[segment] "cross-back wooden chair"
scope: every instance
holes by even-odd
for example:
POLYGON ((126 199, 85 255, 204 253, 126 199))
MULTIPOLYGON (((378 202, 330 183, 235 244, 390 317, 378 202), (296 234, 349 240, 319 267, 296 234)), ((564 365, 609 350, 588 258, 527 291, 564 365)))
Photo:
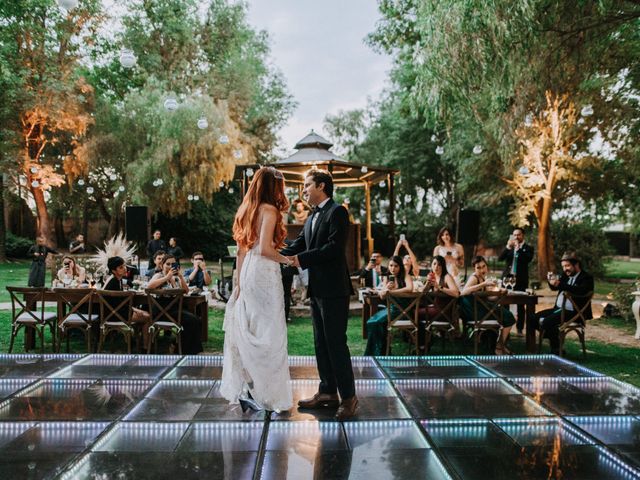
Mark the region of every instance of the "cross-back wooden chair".
POLYGON ((181 340, 181 333, 183 329, 181 323, 182 319, 183 301, 184 291, 181 289, 146 289, 151 324, 149 327, 149 334, 147 351, 151 353, 151 346, 154 345, 154 352, 157 352, 157 346, 156 337, 159 331, 170 332, 175 333, 177 342, 178 354, 182 355, 181 340))
MULTIPOLYGON (((561 308, 559 330, 559 355, 562 356, 564 344, 567 334, 574 332, 577 334, 582 348, 583 356, 586 357, 585 331, 587 318, 585 317, 586 311, 591 305, 591 301, 593 296, 593 292, 589 292, 584 295, 578 295, 565 291, 561 308), (567 309, 568 304, 572 306, 573 310, 567 309), (578 306, 582 303, 582 307, 578 306)), ((545 333, 544 328, 540 328, 538 350, 541 351, 545 333)))
POLYGON ((119 333, 123 335, 127 344, 127 352, 131 354, 131 339, 135 332, 135 326, 132 321, 134 293, 125 291, 96 290, 96 299, 99 303, 100 319, 100 335, 97 352, 101 352, 105 341, 109 334, 113 332, 119 333))
POLYGON ((491 331, 495 332, 499 339, 503 324, 503 312, 501 300, 508 292, 504 291, 491 292, 481 291, 472 294, 473 300, 474 319, 470 335, 473 339, 474 343, 474 354, 478 355, 478 348, 482 334, 491 331))
POLYGON ((5 287, 10 294, 12 307, 12 315, 11 320, 12 324, 9 351, 10 354, 13 348, 15 337, 21 328, 25 328, 25 335, 27 329, 33 329, 35 333, 39 336, 41 343, 41 350, 44 354, 44 330, 47 326, 51 330, 53 348, 55 352, 56 327, 57 319, 57 312, 45 312, 45 301, 44 297, 46 289, 43 287, 9 287, 5 287))
POLYGON ((58 346, 59 352, 63 339, 66 338, 67 354, 69 351, 69 332, 72 330, 78 330, 82 332, 85 338, 87 346, 87 352, 91 352, 94 350, 92 340, 92 329, 96 326, 99 319, 99 315, 93 312, 93 303, 95 290, 90 288, 55 288, 54 291, 62 308, 58 308, 58 327, 60 331, 58 346))
POLYGON ((441 334, 444 347, 444 342, 447 338, 451 339, 456 330, 456 326, 459 318, 457 304, 457 298, 449 295, 443 292, 435 291, 425 292, 421 303, 426 306, 423 310, 425 313, 425 341, 427 352, 429 351, 433 335, 437 333, 441 334), (435 312, 430 315, 430 310, 435 312), (430 306, 435 306, 435 308, 430 308, 430 306))
POLYGON ((419 333, 418 310, 422 293, 414 293, 403 295, 394 295, 390 293, 386 295, 387 308, 387 330, 386 355, 389 355, 391 351, 391 343, 393 336, 394 330, 398 330, 407 332, 413 344, 417 356, 419 351, 419 333))

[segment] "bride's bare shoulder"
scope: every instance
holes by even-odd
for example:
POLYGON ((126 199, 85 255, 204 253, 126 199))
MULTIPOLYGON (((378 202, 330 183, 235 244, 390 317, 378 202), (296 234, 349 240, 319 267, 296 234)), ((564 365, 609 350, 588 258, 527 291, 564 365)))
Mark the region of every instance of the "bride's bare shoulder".
POLYGON ((266 203, 262 203, 259 207, 259 212, 264 215, 266 213, 275 214, 279 213, 276 207, 270 204, 266 203))

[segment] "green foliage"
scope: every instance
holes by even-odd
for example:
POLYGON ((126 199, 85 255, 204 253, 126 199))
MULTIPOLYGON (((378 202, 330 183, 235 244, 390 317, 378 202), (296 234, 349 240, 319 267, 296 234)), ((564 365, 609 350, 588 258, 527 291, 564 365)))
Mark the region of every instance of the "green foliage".
POLYGON ((630 322, 634 321, 632 309, 632 304, 636 297, 630 294, 634 291, 638 290, 640 283, 636 282, 637 283, 618 283, 613 289, 611 293, 613 299, 624 321, 630 322))
POLYGON ((556 253, 556 271, 560 271, 560 259, 563 253, 567 251, 574 251, 580 259, 583 270, 584 269, 596 277, 600 278, 604 277, 606 270, 606 257, 612 253, 612 248, 609 244, 600 224, 588 220, 584 220, 579 222, 574 223, 563 221, 555 222, 552 226, 552 236, 556 253))
POLYGON ((30 239, 21 237, 14 235, 10 232, 6 232, 6 243, 5 245, 7 257, 12 258, 25 258, 29 249, 33 244, 33 241, 30 239))

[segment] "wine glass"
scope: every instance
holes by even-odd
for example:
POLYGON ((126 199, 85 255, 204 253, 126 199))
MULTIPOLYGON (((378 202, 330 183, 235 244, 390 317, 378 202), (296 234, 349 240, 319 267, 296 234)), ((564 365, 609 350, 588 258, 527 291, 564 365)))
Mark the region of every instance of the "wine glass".
POLYGON ((63 279, 63 283, 65 288, 69 288, 72 282, 73 278, 73 277, 67 274, 64 274, 63 279))

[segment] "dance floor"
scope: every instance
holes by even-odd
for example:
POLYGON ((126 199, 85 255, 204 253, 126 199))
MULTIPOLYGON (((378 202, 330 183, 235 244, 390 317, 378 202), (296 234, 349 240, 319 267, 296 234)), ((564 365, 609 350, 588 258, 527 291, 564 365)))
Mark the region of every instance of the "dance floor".
MULTIPOLYGON (((360 406, 356 419, 342 423, 334 421, 330 411, 292 411, 285 414, 242 413, 238 406, 230 406, 219 394, 222 358, 215 356, 57 355, 0 355, 0 478, 189 479, 193 478, 230 479, 442 479, 623 479, 640 478, 640 390, 555 356, 482 357, 353 357, 360 406)), ((289 357, 294 401, 313 394, 318 387, 314 357, 289 357)))

